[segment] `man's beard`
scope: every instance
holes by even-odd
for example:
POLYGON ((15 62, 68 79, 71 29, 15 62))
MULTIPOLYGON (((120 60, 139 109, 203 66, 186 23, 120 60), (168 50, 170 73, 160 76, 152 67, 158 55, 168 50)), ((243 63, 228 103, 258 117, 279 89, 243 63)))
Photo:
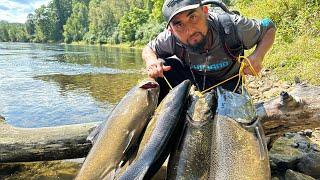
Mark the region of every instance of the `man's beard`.
POLYGON ((193 45, 190 45, 189 43, 188 47, 191 51, 195 52, 199 52, 203 51, 207 41, 207 35, 202 34, 204 33, 199 32, 197 33, 201 33, 200 34, 202 38, 201 41, 193 45))

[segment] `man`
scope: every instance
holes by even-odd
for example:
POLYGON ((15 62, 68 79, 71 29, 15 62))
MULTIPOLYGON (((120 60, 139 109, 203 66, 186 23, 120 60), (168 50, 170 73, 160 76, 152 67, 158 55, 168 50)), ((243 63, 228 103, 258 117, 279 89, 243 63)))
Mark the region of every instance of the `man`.
MULTIPOLYGON (((221 31, 225 30, 227 35, 229 33, 227 27, 229 22, 223 22, 216 14, 209 12, 208 7, 201 4, 201 0, 165 0, 162 10, 165 18, 168 23, 167 28, 161 33, 143 49, 142 56, 146 63, 147 72, 149 76, 156 79, 161 86, 160 100, 168 93, 169 89, 168 83, 162 77, 166 77, 171 85, 175 86, 186 79, 190 79, 198 90, 202 91, 231 77, 239 73, 240 66, 237 57, 241 54, 242 50, 234 51, 229 47, 228 41, 221 31), (220 26, 224 26, 224 29, 220 26)), ((228 14, 231 23, 237 37, 232 39, 238 39, 241 49, 249 49, 256 45, 255 50, 247 57, 256 72, 260 72, 262 67, 262 62, 267 52, 271 47, 274 41, 276 29, 272 21, 268 19, 264 19, 260 21, 250 19, 234 14, 228 14)), ((221 85, 226 89, 233 90, 238 82, 238 78, 234 78, 221 85)), ((249 67, 245 67, 244 74, 253 75, 249 67)))

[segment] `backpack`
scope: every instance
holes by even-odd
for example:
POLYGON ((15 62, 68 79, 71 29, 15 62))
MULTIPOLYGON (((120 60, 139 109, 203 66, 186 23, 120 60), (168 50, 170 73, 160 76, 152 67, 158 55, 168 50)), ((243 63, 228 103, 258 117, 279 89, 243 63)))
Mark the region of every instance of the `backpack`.
MULTIPOLYGON (((231 21, 230 13, 226 12, 224 12, 220 13, 214 12, 214 16, 217 18, 218 22, 218 28, 220 40, 222 43, 226 53, 234 59, 236 58, 240 55, 244 55, 244 47, 241 41, 238 36, 236 28, 232 20, 231 21)), ((212 8, 208 10, 212 11, 212 8)), ((212 16, 211 13, 210 16, 212 16)))

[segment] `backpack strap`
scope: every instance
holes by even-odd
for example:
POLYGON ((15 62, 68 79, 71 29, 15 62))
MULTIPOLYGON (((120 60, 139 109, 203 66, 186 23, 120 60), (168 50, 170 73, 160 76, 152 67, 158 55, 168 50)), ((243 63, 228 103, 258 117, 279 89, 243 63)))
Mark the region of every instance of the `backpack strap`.
POLYGON ((231 19, 230 14, 226 13, 221 13, 223 14, 218 14, 216 15, 218 22, 219 28, 218 26, 220 40, 222 43, 227 54, 234 59, 235 59, 240 55, 244 55, 244 47, 238 36, 236 28, 232 20, 231 19))

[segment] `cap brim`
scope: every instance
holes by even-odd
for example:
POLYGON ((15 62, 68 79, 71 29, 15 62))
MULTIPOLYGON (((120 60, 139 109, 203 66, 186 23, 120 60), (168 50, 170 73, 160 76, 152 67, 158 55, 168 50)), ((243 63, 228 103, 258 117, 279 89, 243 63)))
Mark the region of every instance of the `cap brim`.
POLYGON ((198 8, 199 6, 200 8, 200 4, 196 4, 192 5, 189 5, 181 8, 174 12, 169 19, 166 27, 168 27, 173 17, 179 13, 185 11, 198 8))

